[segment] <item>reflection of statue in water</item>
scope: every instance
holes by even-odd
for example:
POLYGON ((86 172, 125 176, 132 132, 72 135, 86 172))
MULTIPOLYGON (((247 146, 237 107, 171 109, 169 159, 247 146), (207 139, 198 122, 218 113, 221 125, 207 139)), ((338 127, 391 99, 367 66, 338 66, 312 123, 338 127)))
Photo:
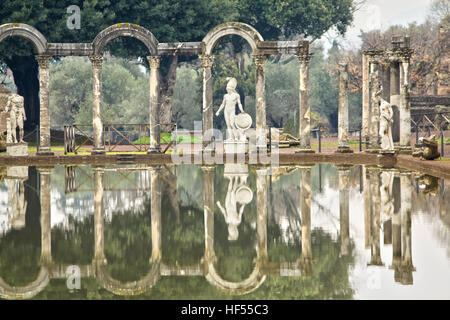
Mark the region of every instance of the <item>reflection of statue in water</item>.
POLYGON ((23 143, 24 132, 23 128, 26 117, 24 106, 24 98, 17 94, 12 94, 8 100, 5 110, 7 112, 9 112, 10 133, 8 133, 8 139, 10 143, 19 143, 17 142, 23 143), (16 134, 16 130, 19 126, 19 139, 17 139, 16 134))
POLYGON ((392 218, 394 211, 394 207, 393 200, 394 202, 392 191, 394 176, 392 172, 387 172, 385 171, 381 173, 381 184, 380 188, 381 206, 382 219, 384 222, 392 218))
POLYGON ((247 178, 246 174, 241 175, 235 174, 231 174, 229 175, 225 174, 225 176, 229 181, 228 188, 225 200, 225 209, 218 200, 216 203, 224 216, 225 221, 228 225, 228 240, 233 241, 237 240, 239 236, 238 227, 240 225, 245 206, 247 204, 252 200, 252 194, 250 189, 245 186, 247 178), (238 203, 242 204, 241 205, 238 211, 238 203))
POLYGON ((6 179, 6 183, 8 188, 8 201, 11 207, 12 214, 9 211, 9 209, 7 209, 8 220, 10 221, 12 228, 17 229, 23 228, 25 225, 25 217, 27 205, 25 198, 24 181, 15 179, 6 179), (19 190, 16 189, 19 182, 19 190))
POLYGON ((240 95, 236 92, 237 80, 231 77, 227 77, 228 82, 226 88, 227 92, 224 96, 223 101, 216 114, 218 117, 223 108, 225 108, 224 115, 227 127, 228 136, 228 140, 245 140, 245 136, 242 130, 236 126, 235 119, 236 118, 235 109, 236 103, 243 114, 244 112, 240 99, 240 95))
POLYGON ((380 126, 379 133, 381 140, 381 146, 382 150, 394 150, 394 146, 392 134, 393 111, 390 103, 380 97, 381 104, 380 105, 380 126))

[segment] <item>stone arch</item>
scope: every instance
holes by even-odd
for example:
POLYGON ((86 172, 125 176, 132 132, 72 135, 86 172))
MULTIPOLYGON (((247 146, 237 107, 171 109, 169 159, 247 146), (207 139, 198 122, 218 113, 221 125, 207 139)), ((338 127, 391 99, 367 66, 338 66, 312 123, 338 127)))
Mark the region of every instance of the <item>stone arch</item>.
POLYGON ((260 268, 258 262, 249 277, 239 282, 232 282, 225 280, 218 274, 212 261, 207 264, 207 273, 205 277, 208 282, 215 287, 223 291, 228 294, 235 295, 242 295, 250 293, 259 288, 266 279, 266 275, 264 275, 260 272, 260 268))
POLYGON ((0 26, 0 43, 4 39, 11 36, 16 36, 21 37, 30 41, 31 41, 38 54, 44 54, 47 49, 47 40, 38 30, 31 26, 26 24, 18 23, 7 23, 9 24, 4 24, 0 26))
POLYGON ((9 300, 18 299, 31 299, 45 289, 48 284, 50 279, 48 271, 46 267, 41 267, 40 271, 36 280, 25 286, 18 287, 10 286, 0 277, 0 297, 4 299, 11 299, 9 300))
POLYGON ((106 264, 101 263, 97 265, 97 279, 102 287, 107 290, 117 295, 124 295, 126 296, 139 295, 145 292, 151 288, 159 281, 160 277, 160 261, 155 261, 152 265, 150 271, 142 278, 137 281, 122 282, 111 277, 105 268, 106 264))
POLYGON ((135 24, 127 23, 118 23, 107 28, 102 31, 97 35, 93 41, 93 45, 94 55, 101 55, 105 46, 106 46, 108 42, 118 37, 122 37, 122 36, 135 38, 143 42, 148 49, 151 55, 157 55, 158 42, 154 35, 150 31, 145 28, 135 24))
POLYGON ((210 55, 212 52, 212 50, 219 39, 225 36, 230 35, 238 35, 245 39, 250 45, 254 53, 256 52, 258 42, 264 41, 263 38, 258 31, 251 26, 243 23, 237 22, 229 22, 217 26, 208 32, 208 34, 204 37, 202 41, 204 45, 204 50, 203 54, 210 55))

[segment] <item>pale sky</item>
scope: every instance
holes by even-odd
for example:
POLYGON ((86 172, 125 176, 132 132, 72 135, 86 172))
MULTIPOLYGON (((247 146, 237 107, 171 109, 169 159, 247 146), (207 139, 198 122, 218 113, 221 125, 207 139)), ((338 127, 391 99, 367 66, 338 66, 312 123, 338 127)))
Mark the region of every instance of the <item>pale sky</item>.
MULTIPOLYGON (((359 38, 360 30, 367 31, 375 29, 380 29, 384 30, 393 25, 406 25, 415 21, 419 23, 423 23, 428 15, 428 8, 433 0, 367 0, 365 4, 355 13, 353 25, 348 30, 345 36, 343 45, 347 48, 358 48, 361 43, 359 38)), ((323 42, 326 48, 330 48, 333 39, 337 36, 331 31, 322 37, 323 42)))

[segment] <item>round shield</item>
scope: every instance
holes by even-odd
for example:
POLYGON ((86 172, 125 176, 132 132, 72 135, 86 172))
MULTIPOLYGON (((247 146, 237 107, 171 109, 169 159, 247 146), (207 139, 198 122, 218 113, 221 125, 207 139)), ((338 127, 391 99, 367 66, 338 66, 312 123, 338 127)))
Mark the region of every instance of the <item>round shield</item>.
POLYGON ((235 121, 236 127, 242 130, 246 130, 250 128, 252 124, 252 119, 250 115, 246 113, 240 113, 235 117, 235 121))
POLYGON ((239 203, 243 204, 247 204, 251 202, 253 197, 253 193, 249 187, 245 186, 240 186, 236 191, 236 199, 239 203))

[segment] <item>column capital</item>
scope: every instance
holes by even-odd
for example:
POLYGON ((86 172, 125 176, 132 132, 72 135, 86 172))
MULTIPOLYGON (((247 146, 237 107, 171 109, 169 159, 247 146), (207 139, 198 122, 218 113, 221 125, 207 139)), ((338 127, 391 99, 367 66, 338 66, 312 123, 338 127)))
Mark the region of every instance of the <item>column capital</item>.
POLYGON ((202 67, 205 68, 211 68, 214 62, 214 55, 202 54, 204 55, 200 55, 201 63, 202 67))
POLYGON ((150 67, 150 69, 155 69, 159 68, 161 59, 161 56, 148 56, 146 57, 149 63, 150 67))
POLYGON ((266 62, 268 57, 267 55, 258 53, 259 54, 253 54, 252 57, 255 63, 257 68, 263 68, 266 62))
POLYGON ((49 67, 49 63, 52 57, 51 55, 35 55, 36 61, 37 59, 38 64, 41 69, 48 69, 49 67))
POLYGON ((299 52, 299 53, 295 55, 299 61, 300 63, 304 63, 309 64, 309 62, 311 59, 313 55, 313 53, 305 53, 299 52))
POLYGON ((93 67, 96 68, 100 68, 102 67, 103 57, 104 56, 97 56, 93 55, 95 56, 89 56, 89 58, 91 62, 93 67))

